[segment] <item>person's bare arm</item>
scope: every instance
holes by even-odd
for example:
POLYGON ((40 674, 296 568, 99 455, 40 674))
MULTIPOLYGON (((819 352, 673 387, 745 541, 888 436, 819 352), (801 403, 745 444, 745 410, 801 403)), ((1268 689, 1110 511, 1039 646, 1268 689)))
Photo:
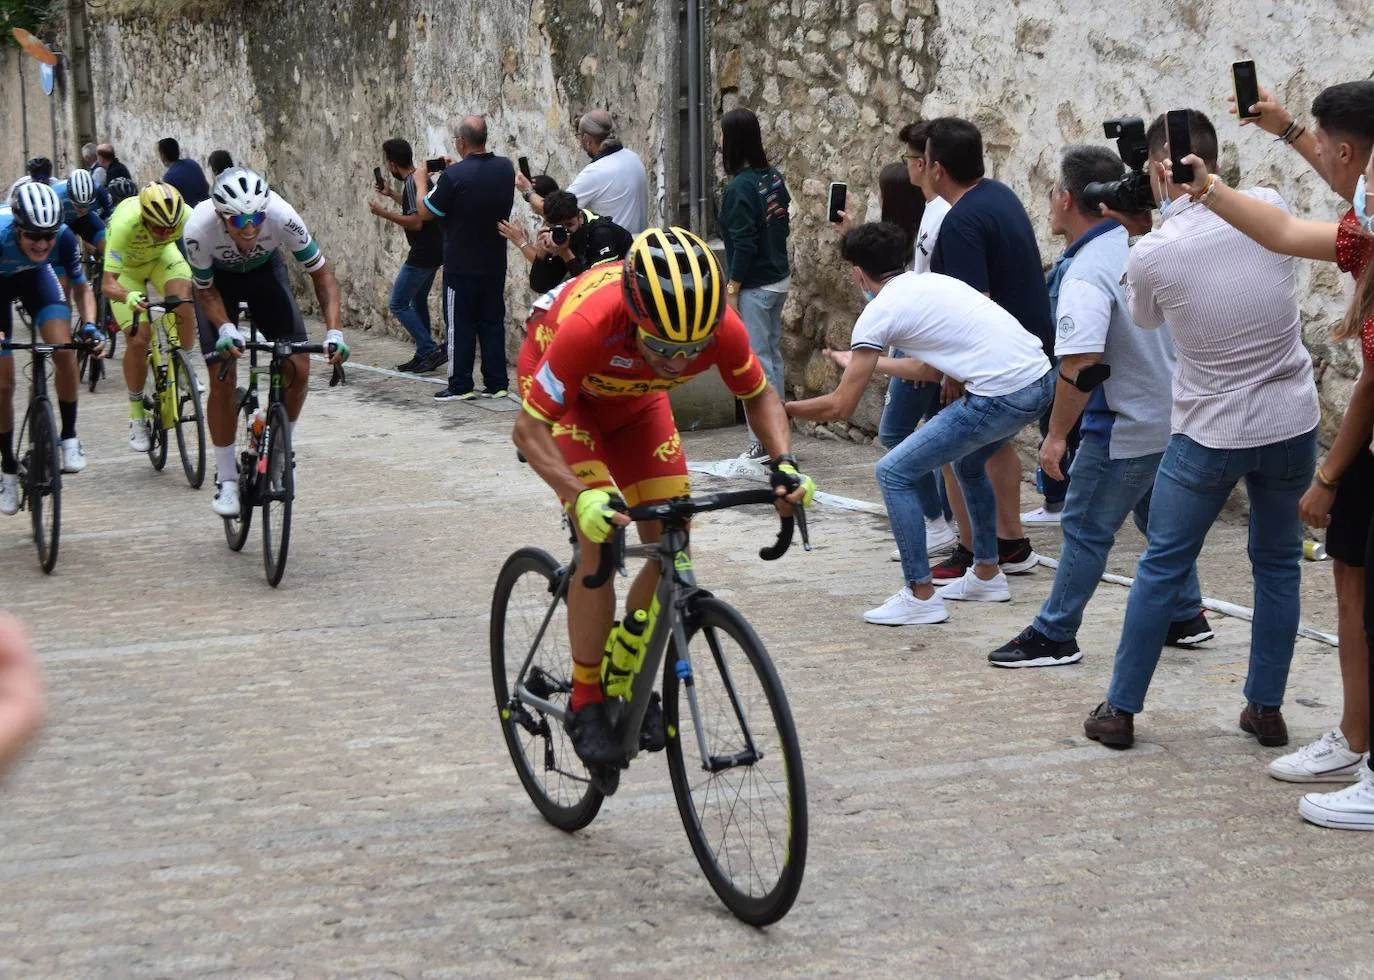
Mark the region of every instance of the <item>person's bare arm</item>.
MULTIPOLYGON (((549 425, 522 410, 516 420, 512 433, 512 439, 521 454, 539 477, 554 490, 561 500, 573 504, 581 493, 588 488, 567 463, 556 443, 549 425)), ((618 512, 612 519, 613 523, 623 525, 629 523, 629 517, 618 512)))
POLYGON ((330 264, 326 264, 310 274, 323 319, 327 330, 342 330, 340 314, 341 306, 339 289, 330 264))
POLYGON ((1054 480, 1063 480, 1062 461, 1067 452, 1067 437, 1074 424, 1082 414, 1090 396, 1090 392, 1083 392, 1063 378, 1077 378, 1078 373, 1085 368, 1101 361, 1103 355, 1094 353, 1064 355, 1061 359, 1049 429, 1040 449, 1039 460, 1042 470, 1054 480))
MULTIPOLYGON (((1275 100, 1269 90, 1259 87, 1260 101, 1252 108, 1259 113, 1259 118, 1239 120, 1241 126, 1253 125, 1277 137, 1281 137, 1293 121, 1293 115, 1275 100)), ((1322 174, 1319 150, 1315 134, 1310 127, 1305 127, 1298 137, 1290 144, 1309 164, 1318 174, 1322 174)), ((1228 112, 1238 116, 1234 95, 1225 97, 1229 103, 1228 112)))
POLYGON ((21 623, 12 617, 0 615, 0 774, 4 773, 35 733, 43 718, 44 705, 39 677, 31 644, 21 623))
MULTIPOLYGON (((1237 229, 1267 249, 1279 254, 1335 262, 1338 224, 1299 219, 1280 208, 1233 189, 1217 178, 1213 180, 1205 176, 1197 182, 1180 184, 1193 197, 1200 198, 1207 207, 1237 229)), ((1197 172, 1203 172, 1201 161, 1196 155, 1189 155, 1183 162, 1191 162, 1197 172)))
POLYGON ((785 409, 789 416, 818 421, 844 420, 850 418, 856 410, 863 392, 875 369, 880 355, 878 350, 862 348, 851 352, 851 358, 835 391, 823 396, 785 403, 785 409))

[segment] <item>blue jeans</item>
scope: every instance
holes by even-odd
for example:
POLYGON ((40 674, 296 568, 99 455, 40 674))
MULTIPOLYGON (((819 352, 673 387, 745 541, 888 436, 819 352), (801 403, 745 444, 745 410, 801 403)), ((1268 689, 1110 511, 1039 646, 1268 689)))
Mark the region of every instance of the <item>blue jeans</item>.
MULTIPOLYGON (((785 396, 782 386, 784 369, 780 347, 782 310, 788 294, 759 288, 745 288, 740 290, 737 299, 738 311, 746 329, 752 349, 761 364, 766 378, 781 399, 785 396)), ((749 434, 751 441, 758 441, 751 428, 749 434)))
MULTIPOLYGON (((885 406, 879 423, 878 440, 884 447, 895 447, 912 434, 923 420, 928 421, 940 410, 940 385, 936 383, 911 381, 893 376, 890 380, 885 406)), ((926 520, 951 519, 952 515, 944 490, 941 474, 937 471, 924 477, 919 481, 916 492, 926 520)), ((900 351, 894 351, 892 357, 906 357, 900 351)))
MULTIPOLYGON (((1075 638, 1082 622, 1083 613, 1102 576, 1117 532, 1132 513, 1138 529, 1147 534, 1152 487, 1163 453, 1127 459, 1110 459, 1108 438, 1092 433, 1083 436, 1072 466, 1062 517, 1063 545, 1052 589, 1032 624, 1035 629, 1052 640, 1063 643, 1075 638)), ((1175 608, 1169 612, 1169 621, 1189 621, 1201 611, 1200 586, 1195 565, 1189 568, 1175 608)))
POLYGON ((1299 618, 1302 529, 1297 503, 1310 484, 1315 466, 1317 440, 1315 430, 1285 441, 1249 449, 1212 450, 1179 433, 1172 437, 1155 479, 1147 549, 1141 558, 1129 599, 1108 696, 1111 707, 1134 714, 1140 711, 1186 579, 1208 532, 1237 482, 1244 478, 1250 503, 1248 554, 1252 565, 1254 612, 1249 669, 1244 691, 1247 700, 1267 708, 1282 705, 1299 618))
POLYGON ((438 268, 421 268, 407 263, 401 266, 393 285, 389 299, 389 310, 409 333, 416 344, 416 357, 426 357, 439 347, 431 335, 431 319, 428 302, 428 297, 438 268))
POLYGON ((477 349, 480 342, 482 375, 485 388, 489 393, 508 389, 505 343, 505 276, 455 276, 444 280, 444 307, 449 354, 449 391, 460 394, 473 390, 473 372, 477 349))
POLYGON ((1025 426, 1036 421, 1053 400, 1055 373, 1049 369, 1041 379, 1005 396, 989 397, 969 394, 949 405, 880 460, 875 471, 901 557, 905 582, 926 584, 931 578, 925 535, 924 516, 915 492, 921 478, 952 461, 971 519, 975 562, 991 566, 998 562, 995 494, 984 468, 987 460, 1025 426))

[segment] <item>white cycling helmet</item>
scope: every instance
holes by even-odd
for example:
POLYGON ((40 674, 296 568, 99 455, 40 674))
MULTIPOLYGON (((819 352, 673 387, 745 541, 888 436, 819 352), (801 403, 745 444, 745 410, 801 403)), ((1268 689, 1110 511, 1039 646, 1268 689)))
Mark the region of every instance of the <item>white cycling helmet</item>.
POLYGON ((89 171, 82 169, 70 172, 67 181, 68 198, 75 207, 88 208, 95 204, 96 194, 94 181, 89 171))
POLYGON ((31 232, 57 231, 62 223, 62 205, 55 190, 49 184, 27 180, 22 180, 12 187, 9 202, 14 224, 21 230, 31 232))
POLYGON ((211 193, 213 205, 217 213, 227 216, 260 213, 267 209, 269 198, 269 190, 266 180, 257 172, 245 167, 233 167, 224 171, 216 178, 211 193))

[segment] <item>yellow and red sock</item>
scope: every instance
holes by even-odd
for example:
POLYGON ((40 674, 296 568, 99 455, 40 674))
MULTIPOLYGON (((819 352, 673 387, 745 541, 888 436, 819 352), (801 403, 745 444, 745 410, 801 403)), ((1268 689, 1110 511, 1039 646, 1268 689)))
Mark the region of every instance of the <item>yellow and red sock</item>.
POLYGON ((570 709, 575 712, 588 704, 599 703, 605 700, 601 680, 600 665, 585 665, 574 661, 572 675, 573 679, 570 709))

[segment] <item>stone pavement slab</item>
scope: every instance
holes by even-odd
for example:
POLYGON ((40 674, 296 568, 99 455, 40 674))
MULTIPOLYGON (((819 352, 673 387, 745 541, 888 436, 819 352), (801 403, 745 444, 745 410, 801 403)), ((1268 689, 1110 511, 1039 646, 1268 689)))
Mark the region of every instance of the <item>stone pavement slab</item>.
MULTIPOLYGON (((700 520, 694 561, 704 584, 741 608, 770 647, 791 700, 806 762, 812 834, 806 882, 790 916, 764 932, 737 924, 713 896, 686 844, 661 757, 641 758, 589 829, 567 836, 541 821, 515 778, 493 711, 486 633, 492 582, 505 554, 524 543, 564 550, 553 496, 514 457, 508 413, 431 400, 432 385, 356 369, 341 389, 317 381, 296 434, 298 495, 289 565, 280 589, 265 586, 256 527, 243 554, 228 552, 207 490, 191 492, 174 464, 160 475, 124 446, 124 394, 112 384, 80 404, 91 468, 67 481, 61 556, 54 576, 39 573, 23 515, 0 522, 6 607, 28 620, 40 649, 51 706, 46 730, 0 791, 0 977, 64 977, 875 976, 1357 976, 1367 973, 1359 927, 1369 912, 1370 840, 1304 825, 1295 809, 1302 789, 1268 780, 1263 767, 1273 755, 1236 730, 1249 626, 1218 618, 1218 639, 1200 651, 1166 653, 1133 751, 1116 754, 1082 738, 1081 719, 1103 695, 1127 591, 1104 585, 1090 608, 1080 666, 1009 673, 988 668, 985 653, 1027 624, 1052 581, 1046 569, 1013 580, 1010 604, 956 608, 948 624, 917 629, 867 627, 858 618, 900 584, 883 519, 819 506, 811 514, 815 551, 765 565, 755 554, 774 534, 766 512, 729 512, 700 520)), ((1334 722, 1340 700, 1335 650, 1300 640, 1287 713, 1296 738, 1309 739, 1334 722)), ((824 489, 874 501, 871 447, 811 441, 798 447, 824 489)), ((1216 529, 1202 576, 1208 594, 1248 605, 1242 527, 1216 529)), ((1307 566, 1307 621, 1334 630, 1328 565, 1307 566)), ((692 459, 719 459, 743 448, 740 430, 686 435, 692 459)), ((391 365, 402 348, 369 337, 358 358, 391 365)), ((1140 540, 1125 533, 1112 569, 1130 575, 1140 540)), ((1037 547, 1057 552, 1057 531, 1034 531, 1037 547)))

